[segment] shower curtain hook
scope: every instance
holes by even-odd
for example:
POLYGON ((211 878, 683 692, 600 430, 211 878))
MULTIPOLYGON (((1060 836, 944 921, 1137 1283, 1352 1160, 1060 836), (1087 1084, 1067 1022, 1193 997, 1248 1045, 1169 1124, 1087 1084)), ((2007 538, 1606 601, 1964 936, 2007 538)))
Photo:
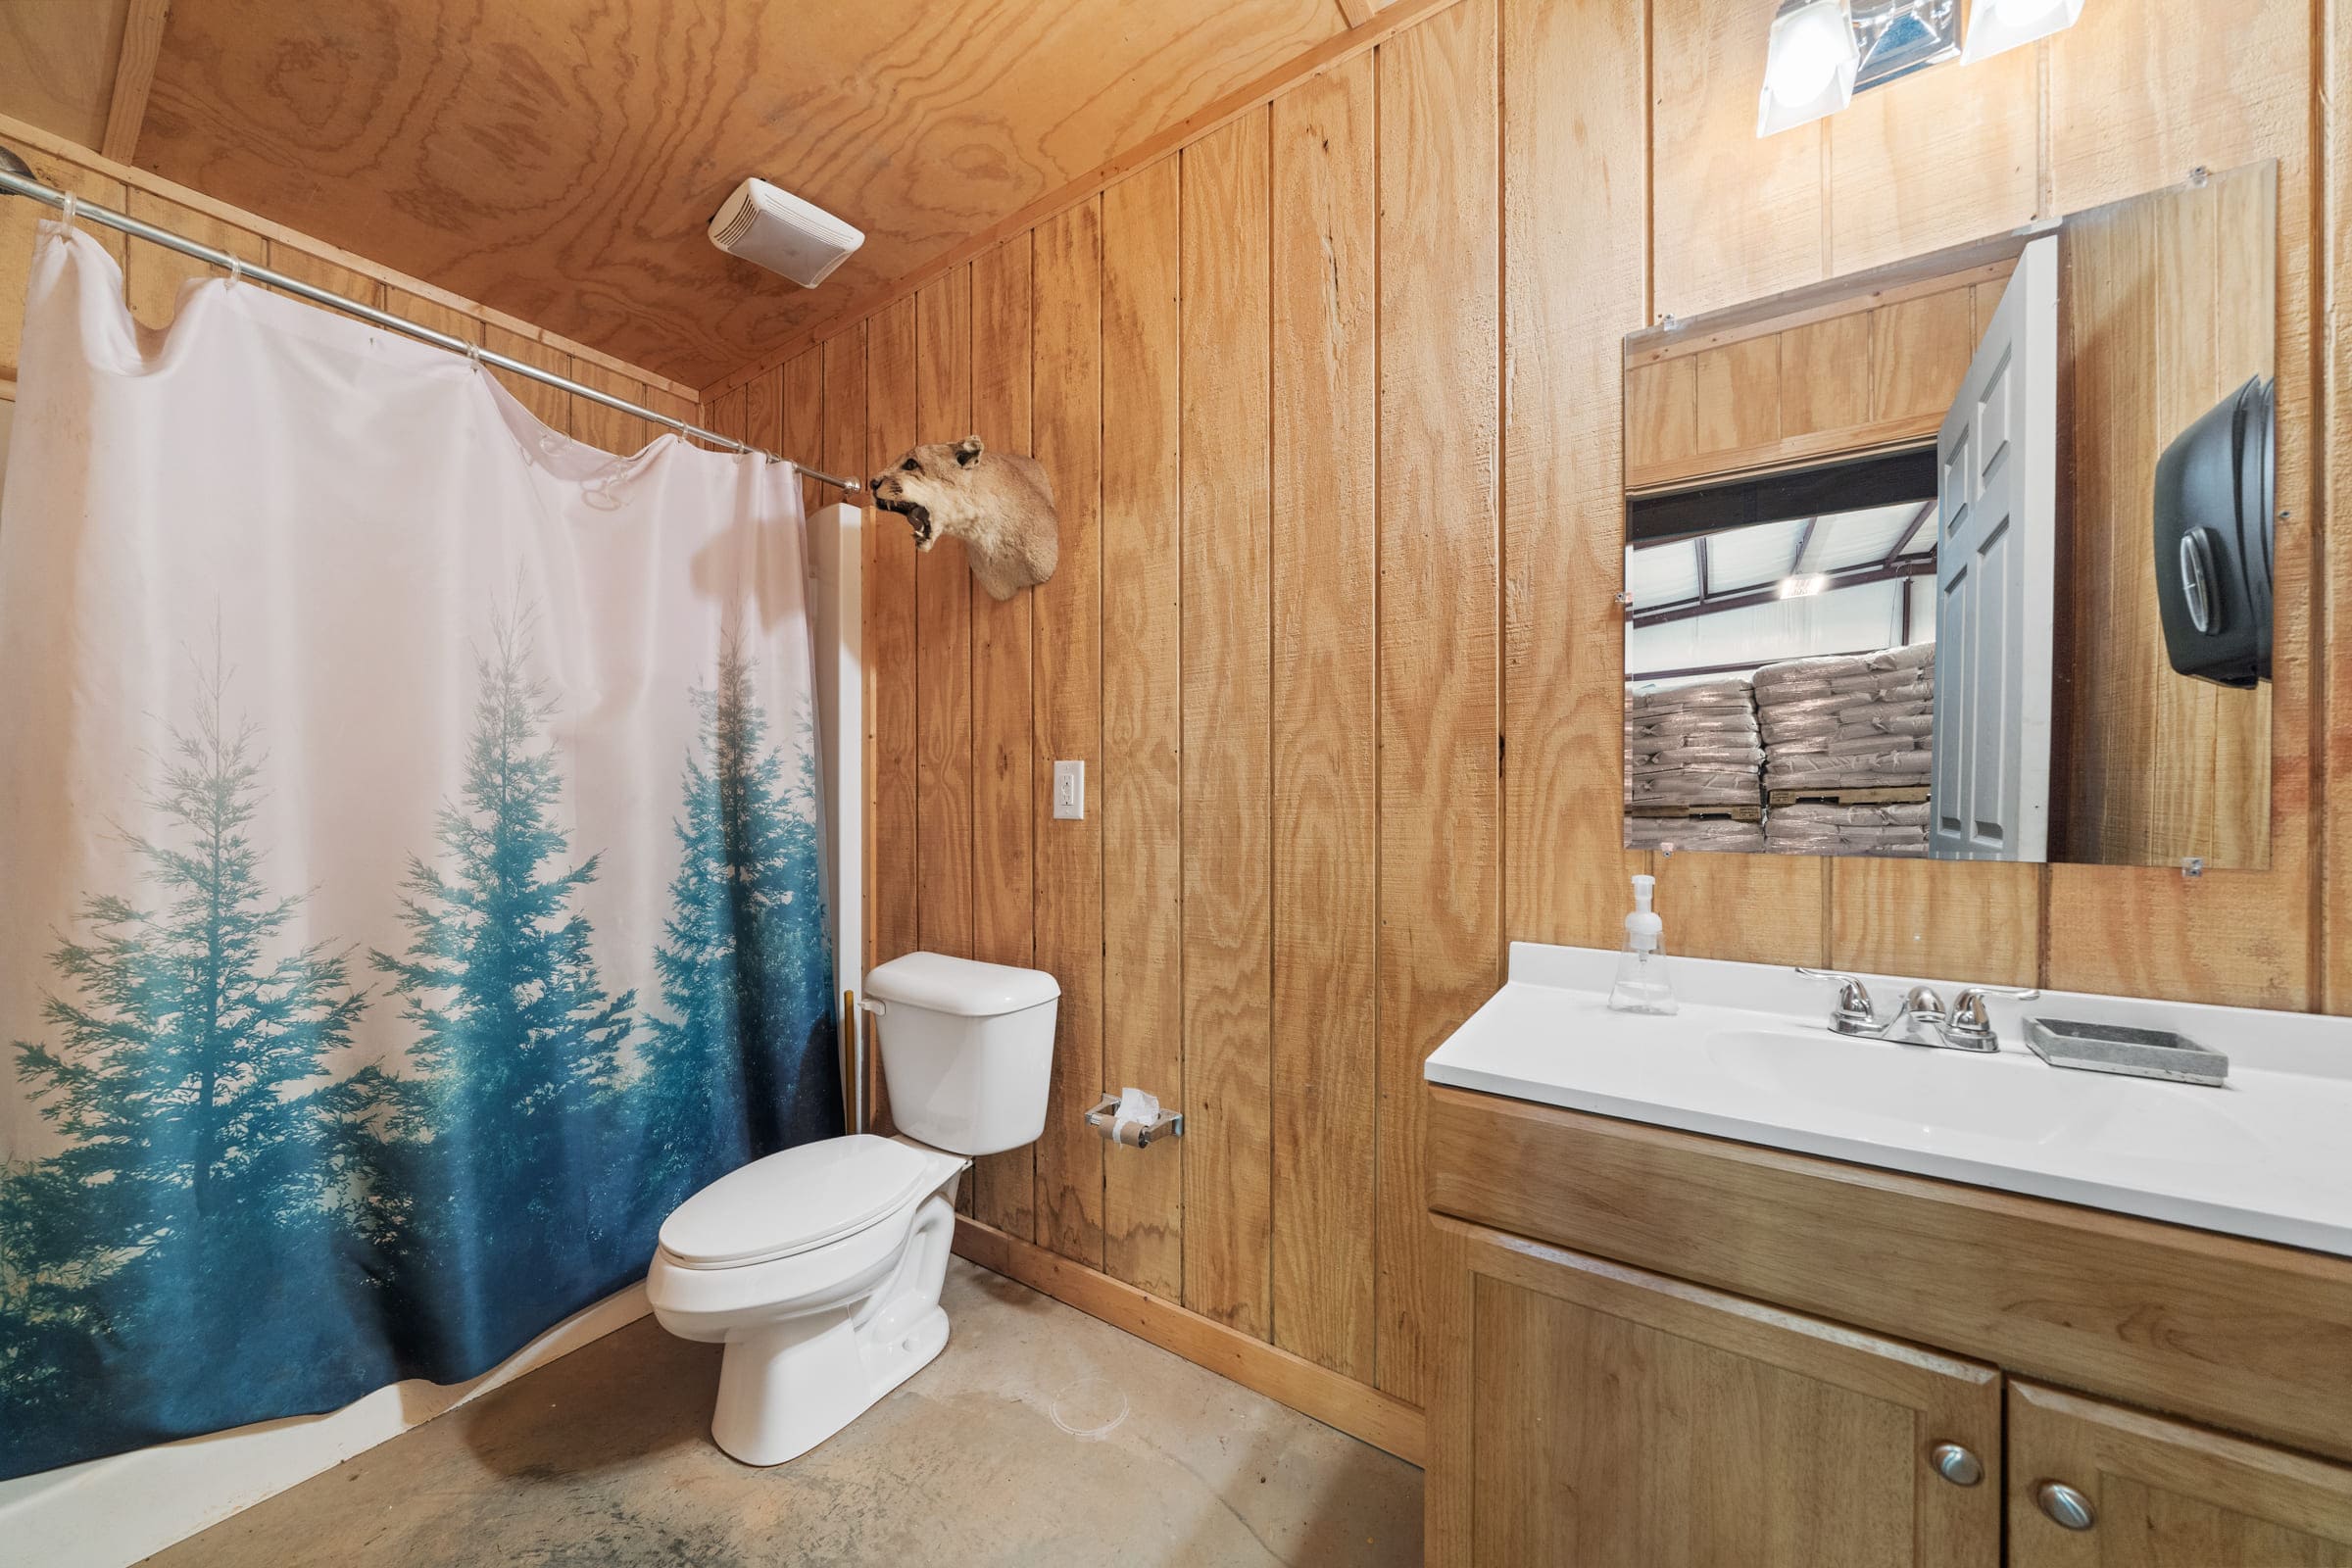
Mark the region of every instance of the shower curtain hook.
POLYGON ((243 282, 244 275, 243 265, 240 259, 232 255, 228 258, 227 269, 227 281, 232 287, 243 282))
POLYGON ((479 344, 469 342, 466 344, 466 356, 476 370, 480 369, 482 366, 481 354, 482 350, 479 344))
POLYGON ((69 191, 64 194, 60 210, 62 223, 67 230, 73 231, 76 220, 80 200, 76 193, 69 191))

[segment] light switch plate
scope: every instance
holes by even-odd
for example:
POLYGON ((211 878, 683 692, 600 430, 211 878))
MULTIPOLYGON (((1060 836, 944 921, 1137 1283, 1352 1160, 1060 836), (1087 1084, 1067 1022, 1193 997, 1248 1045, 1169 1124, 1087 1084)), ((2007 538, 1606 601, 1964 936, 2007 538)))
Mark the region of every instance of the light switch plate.
POLYGON ((1053 816, 1057 819, 1083 820, 1085 813, 1085 764, 1083 760, 1056 760, 1054 767, 1053 816))

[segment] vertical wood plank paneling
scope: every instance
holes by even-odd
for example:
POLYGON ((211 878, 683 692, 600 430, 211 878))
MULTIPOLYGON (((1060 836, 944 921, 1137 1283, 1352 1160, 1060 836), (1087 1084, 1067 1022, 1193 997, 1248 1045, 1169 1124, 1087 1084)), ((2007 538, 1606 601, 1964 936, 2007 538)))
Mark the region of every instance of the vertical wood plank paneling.
POLYGON ((1364 1382, 1373 1375, 1374 1275, 1370 1214, 1375 1191, 1377 874, 1377 450, 1374 59, 1366 54, 1273 101, 1272 292, 1272 897, 1273 977, 1270 1078, 1273 1130, 1272 1285, 1274 1344, 1364 1382))
POLYGON ((1082 1118, 1102 1090, 1102 911, 1101 822, 1101 639, 1102 331, 1101 211, 1098 197, 1043 222, 1034 233, 1033 410, 1037 455, 1052 479, 1059 521, 1059 561, 1054 576, 1032 592, 1036 791, 1037 957, 1061 985, 1051 1104, 1036 1153, 1039 1243, 1099 1269, 1102 1262, 1102 1142, 1082 1118), (1085 819, 1051 820, 1051 766, 1056 758, 1089 763, 1085 819))
MULTIPOLYGON (((810 352, 819 359, 820 390, 817 401, 822 416, 821 466, 841 476, 864 479, 870 471, 866 456, 868 403, 866 379, 867 326, 861 320, 832 337, 810 352)), ((873 515, 869 513, 863 527, 870 533, 873 515)))
POLYGON ((1973 290, 1963 287, 1880 307, 1869 312, 1870 418, 1882 420, 1939 414, 1948 408, 1964 379, 1976 348, 1973 290))
MULTIPOLYGON (((899 514, 876 511, 867 514, 864 654, 870 675, 869 706, 874 773, 870 827, 875 843, 874 876, 865 889, 875 932, 868 964, 878 964, 919 948, 919 710, 915 612, 916 555, 908 523, 899 514)), ((868 323, 865 359, 866 462, 871 466, 893 462, 913 444, 916 419, 916 310, 911 298, 880 311, 868 323)), ((878 1032, 887 1051, 887 1021, 878 1032)))
MULTIPOLYGON (((798 463, 834 471, 827 461, 825 442, 826 416, 823 349, 813 347, 781 367, 775 378, 776 416, 774 452, 798 463)), ((805 512, 810 514, 837 499, 836 493, 805 478, 801 493, 805 512)), ((754 427, 760 428, 758 411, 766 398, 760 389, 770 378, 764 375, 753 383, 754 427)), ((863 467, 841 476, 863 479, 863 467)))
MULTIPOLYGON (((1698 451, 1696 356, 1684 355, 1628 369, 1623 390, 1625 458, 1628 466, 1636 468, 1695 459, 1698 451)), ((1622 514, 1611 534, 1620 541, 1623 534, 1622 514)))
POLYGON ((1509 747, 1504 773, 1504 934, 1508 939, 1605 946, 1615 943, 1629 895, 1625 876, 1649 858, 1620 851, 1622 619, 1612 597, 1621 582, 1623 426, 1619 415, 1620 337, 1642 324, 1645 284, 1643 100, 1647 53, 1641 7, 1560 6, 1549 0, 1503 0, 1502 75, 1506 399, 1503 506, 1505 726, 1509 747), (1573 95, 1556 87, 1571 76, 1581 84, 1573 95))
MULTIPOLYGON (((783 421, 783 382, 786 367, 776 367, 744 385, 743 438, 750 445, 780 457, 814 463, 817 446, 814 439, 792 443, 785 440, 783 421)), ((805 376, 816 397, 806 411, 804 433, 813 438, 821 429, 821 379, 813 355, 802 357, 808 362, 805 376)), ((813 510, 804 499, 805 511, 813 510)))
POLYGON ((286 241, 273 239, 267 242, 265 252, 267 265, 278 271, 302 281, 368 304, 380 305, 381 283, 367 274, 321 257, 286 241))
MULTIPOLYGON (((983 960, 1030 967, 1036 962, 1035 916, 1031 591, 1000 604, 973 584, 973 828, 976 954, 983 960)), ((1025 455, 1032 451, 1032 244, 1027 233, 976 257, 971 265, 973 338, 972 430, 993 450, 1025 455)), ((1026 1241, 1035 1239, 1035 1152, 1026 1146, 977 1159, 971 1183, 974 1215, 985 1223, 1026 1241)))
POLYGON ((1826 272, 1833 276, 1867 270, 2019 227, 2034 217, 2038 180, 2038 50, 2023 47, 1961 69, 1930 70, 1861 94, 1844 110, 1823 122, 1829 231, 1826 272))
MULTIPOLYGON (((1146 1087, 1170 1104, 1183 1104, 1183 891, 1179 319, 1180 162, 1171 155, 1103 192, 1103 774, 1105 1088, 1146 1087)), ((1105 1265, 1113 1275, 1166 1299, 1181 1299, 1184 1216, 1184 1144, 1172 1141, 1145 1151, 1104 1151, 1105 1265)))
MULTIPOLYGON (((917 733, 917 936, 922 950, 965 958, 974 956, 972 748, 972 582, 961 540, 939 538, 915 556, 914 603, 917 733)), ((968 266, 954 269, 916 295, 916 443, 956 442, 970 433, 971 374, 970 274, 968 266)), ((978 1183, 966 1180, 957 1188, 956 1206, 970 1213, 978 1183)), ((878 468, 902 456, 886 452, 878 468)))
MULTIPOLYGON (((568 378, 574 373, 571 356, 534 338, 494 323, 481 324, 483 347, 568 378)), ((572 397, 554 386, 503 370, 494 371, 503 387, 553 431, 568 432, 572 397)), ((463 326, 444 327, 463 336, 463 326)))
MULTIPOLYGON (((639 401, 657 416, 692 422, 698 411, 697 400, 673 391, 664 385, 641 382, 642 390, 639 401)), ((656 439, 667 432, 666 427, 656 424, 651 427, 648 439, 656 439)))
POLYGON ((2060 688, 2074 736, 2064 808, 2074 828, 2065 858, 2114 864, 2174 864, 2193 855, 2225 867, 2267 864, 2272 719, 2269 689, 2237 691, 2176 675, 2167 661, 2157 606, 2157 563, 2144 544, 2158 457, 2175 434, 2251 375, 2271 372, 2275 356, 2275 182, 2267 165, 2102 209, 2069 224, 2060 239, 2060 297, 2069 301, 2060 365, 2072 368, 2071 487, 2076 569, 2066 574, 2061 623, 2074 634, 2060 688))
POLYGON ((2078 212, 2180 182, 2198 166, 2218 172, 2275 156, 2286 164, 2283 185, 2308 187, 2310 176, 2313 0, 2137 0, 2131 6, 2085 7, 2079 23, 2048 40, 2049 152, 2054 215, 2078 212))
MULTIPOLYGON (((225 276, 219 268, 143 241, 129 246, 125 252, 125 292, 132 314, 140 324, 156 329, 169 326, 176 313, 178 295, 183 284, 225 276)), ((133 185, 125 193, 124 211, 129 216, 258 265, 267 265, 267 242, 261 234, 133 185)))
POLYGON ((1666 947, 1669 954, 1741 961, 1815 964, 1827 961, 1827 873, 1820 858, 1772 855, 1731 855, 1706 853, 1655 857, 1657 909, 1666 922, 1666 947))
MULTIPOLYGON (((918 797, 917 936, 922 949, 956 956, 973 956, 972 694, 971 576, 961 540, 941 538, 915 556, 915 602, 918 797)), ((916 444, 951 443, 971 433, 971 323, 969 269, 957 268, 917 293, 916 444)), ((886 452, 883 465, 901 455, 886 452)))
MULTIPOLYGON (((878 724, 881 679, 876 661, 878 619, 875 593, 880 520, 898 521, 869 508, 861 512, 859 530, 861 558, 861 679, 863 792, 864 817, 862 968, 868 970, 881 961, 885 922, 880 892, 886 854, 878 823, 881 813, 881 737, 878 724)), ((825 467, 839 475, 863 477, 870 474, 868 359, 869 323, 860 320, 821 344, 825 467)), ((868 1060, 870 1127, 888 1127, 887 1095, 877 1052, 868 1060)), ((845 1102, 853 1095, 854 1061, 844 1060, 845 1102)), ((879 1042, 879 1030, 870 1019, 862 1024, 867 1040, 879 1042)), ((864 991, 863 972, 842 983, 864 991)), ((852 1039, 844 1038, 845 1055, 851 1052, 852 1039)))
POLYGON ((2049 867, 2049 948, 2043 979, 2050 986, 2246 1005, 2303 1008, 2315 1000, 2312 918, 2315 893, 2311 719, 2315 678, 2323 671, 2313 620, 2313 573, 2321 564, 2311 511, 2314 417, 2313 331, 2312 10, 2308 0, 2259 0, 2222 19, 2196 0, 2153 0, 2137 7, 2093 10, 2050 43, 2050 175, 2060 211, 2075 211, 2173 183, 2198 165, 2218 172, 2272 157, 2278 160, 2278 501, 2287 517, 2278 529, 2270 871, 2209 873, 2191 882, 2175 870, 2060 865, 2049 867))
POLYGON ((1830 861, 1831 889, 1828 964, 1835 968, 1948 978, 1959 981, 2023 986, 2035 984, 2041 936, 2040 865, 1846 859, 1830 861))
POLYGON ((1377 1386, 1419 1403, 1426 1376, 1423 1295, 1426 1221, 1420 1146, 1423 1060, 1499 983, 1501 946, 1498 848, 1498 232, 1493 214, 1499 183, 1496 0, 1464 0, 1382 46, 1379 56, 1380 175, 1381 888, 1377 1386))
POLYGON ((746 440, 748 391, 743 387, 738 387, 716 398, 701 409, 700 423, 717 433, 738 440, 746 440))
POLYGON ((1263 1339, 1271 1329, 1270 1107, 1269 405, 1269 112, 1257 109, 1195 143, 1183 153, 1183 496, 1185 1140, 1184 1304, 1263 1339))
POLYGON ((1781 424, 1784 437, 1857 426, 1869 418, 1870 373, 1870 313, 1856 311, 1778 333, 1781 343, 1781 424))
MULTIPOLYGON (((624 414, 577 394, 569 394, 570 433, 573 439, 612 455, 626 457, 635 454, 660 434, 660 428, 640 417, 624 414)), ((620 398, 642 403, 646 395, 645 383, 581 359, 576 361, 572 374, 579 383, 620 398)))
POLYGON ((1699 454, 1725 453, 1774 442, 1782 434, 1778 394, 1781 378, 1778 336, 1761 336, 1691 356, 1697 405, 1695 439, 1699 454))
MULTIPOLYGON (((2326 334, 2311 428, 2326 435, 2313 443, 2321 471, 2319 506, 2324 518, 2352 517, 2352 333, 2341 329, 2352 318, 2352 0, 2320 0, 2321 37, 2328 40, 2319 86, 2332 105, 2321 145, 2324 230, 2315 238, 2320 258, 2317 307, 2336 328, 2326 334)), ((2352 844, 2352 569, 2339 529, 2332 529, 2315 568, 2321 585, 2322 662, 2313 672, 2323 700, 2322 797, 2324 831, 2314 848, 2325 875, 2318 888, 2321 918, 2319 1003, 2334 1013, 2352 1011, 2352 903, 2339 891, 2337 859, 2352 844)))
POLYGON ((1758 87, 1762 83, 1771 12, 1745 0, 1651 0, 1653 120, 1655 130, 1653 214, 1654 312, 1685 318, 1777 293, 1826 276, 1822 122, 1759 138, 1754 134, 1758 87))

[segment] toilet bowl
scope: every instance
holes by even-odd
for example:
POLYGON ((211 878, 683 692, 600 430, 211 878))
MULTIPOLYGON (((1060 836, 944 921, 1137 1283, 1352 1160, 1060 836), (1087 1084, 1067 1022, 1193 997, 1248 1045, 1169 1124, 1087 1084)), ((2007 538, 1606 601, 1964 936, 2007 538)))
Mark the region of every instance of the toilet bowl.
POLYGON ((1043 1131, 1058 988, 1050 974, 917 953, 880 966, 867 977, 867 996, 877 1006, 883 1067, 899 1136, 854 1134, 796 1147, 740 1167, 691 1197, 662 1224, 646 1285, 655 1316, 672 1335, 725 1346, 711 1436, 725 1452, 754 1466, 779 1464, 808 1451, 927 1364, 947 1344, 950 1323, 940 1301, 953 1235, 956 1187, 972 1156, 1024 1146, 1043 1131))

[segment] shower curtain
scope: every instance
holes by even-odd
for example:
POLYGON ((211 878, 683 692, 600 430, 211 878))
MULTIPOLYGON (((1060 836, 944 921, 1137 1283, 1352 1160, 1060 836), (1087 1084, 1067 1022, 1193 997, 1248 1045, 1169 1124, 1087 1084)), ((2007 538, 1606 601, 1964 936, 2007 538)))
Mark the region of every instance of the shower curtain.
POLYGON ((474 363, 228 278, 189 285, 167 335, 133 325, 114 262, 91 236, 44 223, 31 273, 12 459, 0 519, 0 1477, 270 1417, 328 1410, 398 1378, 467 1379, 645 1270, 662 1217, 694 1189, 749 1157, 841 1130, 799 481, 788 465, 702 451, 668 435, 626 458, 583 448, 541 424, 474 363))

